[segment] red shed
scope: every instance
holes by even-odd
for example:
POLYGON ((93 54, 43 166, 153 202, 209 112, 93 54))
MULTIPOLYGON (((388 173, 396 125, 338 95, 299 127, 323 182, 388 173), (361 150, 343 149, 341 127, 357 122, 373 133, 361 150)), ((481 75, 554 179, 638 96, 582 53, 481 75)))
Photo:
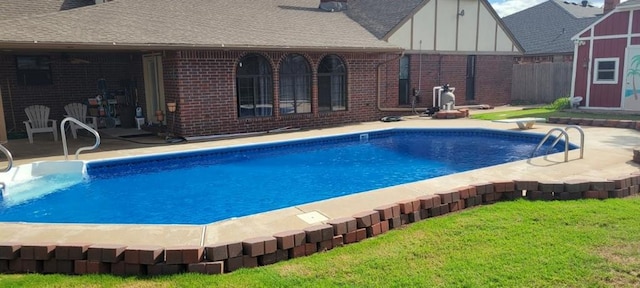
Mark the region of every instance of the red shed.
POLYGON ((572 38, 575 44, 574 55, 572 93, 573 97, 582 97, 581 106, 587 108, 621 110, 640 111, 640 0, 630 0, 620 4, 618 0, 605 0, 605 16, 583 30, 572 38))

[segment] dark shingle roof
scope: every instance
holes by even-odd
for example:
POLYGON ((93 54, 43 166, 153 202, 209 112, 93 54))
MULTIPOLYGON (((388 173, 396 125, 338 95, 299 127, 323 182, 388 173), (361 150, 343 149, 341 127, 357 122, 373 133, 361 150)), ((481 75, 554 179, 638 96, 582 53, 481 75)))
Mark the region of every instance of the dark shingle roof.
POLYGON ((5 20, 50 13, 82 7, 86 6, 93 5, 95 0, 0 0, 0 20, 5 20))
POLYGON ((374 35, 379 39, 383 39, 386 35, 410 14, 418 6, 425 0, 407 0, 399 1, 377 0, 348 0, 348 8, 345 12, 348 16, 374 35))
POLYGON ((86 47, 118 49, 122 48, 176 48, 275 49, 360 50, 397 51, 402 49, 378 39, 343 13, 327 12, 318 9, 318 0, 170 0, 117 0, 107 3, 54 13, 2 21, 0 25, 0 47, 66 47, 69 43, 79 48, 86 47))
POLYGON ((571 37, 597 20, 601 16, 602 8, 586 7, 557 0, 549 0, 540 4, 503 18, 503 21, 525 50, 525 55, 556 54, 572 53, 574 46, 571 37), (578 12, 580 8, 585 10, 578 12))

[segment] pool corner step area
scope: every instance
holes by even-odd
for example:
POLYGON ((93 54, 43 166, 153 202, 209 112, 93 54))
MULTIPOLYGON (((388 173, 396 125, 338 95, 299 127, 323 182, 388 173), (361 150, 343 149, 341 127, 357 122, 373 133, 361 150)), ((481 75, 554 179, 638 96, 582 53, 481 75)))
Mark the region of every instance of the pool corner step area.
POLYGON ((12 206, 34 198, 40 197, 64 188, 81 182, 85 179, 86 173, 85 161, 71 160, 69 161, 44 161, 21 165, 12 168, 8 171, 0 174, 0 181, 3 185, 0 199, 4 199, 4 206, 12 206), (32 189, 35 187, 39 187, 39 189, 32 189))

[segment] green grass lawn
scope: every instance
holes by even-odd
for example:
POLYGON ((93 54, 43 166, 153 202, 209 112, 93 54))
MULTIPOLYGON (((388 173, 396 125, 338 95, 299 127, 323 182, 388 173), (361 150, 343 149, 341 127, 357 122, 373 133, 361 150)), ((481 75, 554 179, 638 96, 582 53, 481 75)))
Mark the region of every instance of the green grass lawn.
POLYGON ((487 120, 494 120, 514 118, 529 117, 545 118, 554 117, 585 118, 600 119, 638 120, 640 120, 640 115, 634 114, 612 113, 601 113, 579 112, 572 112, 569 110, 558 110, 546 108, 534 108, 536 109, 517 110, 509 111, 493 112, 471 115, 470 117, 474 119, 487 120))
POLYGON ((440 217, 424 220, 364 241, 310 256, 252 269, 242 269, 226 275, 208 275, 186 274, 150 278, 120 277, 105 275, 79 276, 44 275, 0 275, 0 287, 253 287, 636 287, 640 285, 640 197, 623 199, 534 202, 522 200, 478 207, 440 217))

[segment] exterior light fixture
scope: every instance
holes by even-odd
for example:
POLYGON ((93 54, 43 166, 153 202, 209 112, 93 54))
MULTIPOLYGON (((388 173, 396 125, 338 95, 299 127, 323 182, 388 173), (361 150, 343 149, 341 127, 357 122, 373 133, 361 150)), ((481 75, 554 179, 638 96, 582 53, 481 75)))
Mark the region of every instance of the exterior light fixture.
POLYGON ((169 112, 174 113, 176 110, 176 102, 169 102, 168 104, 167 102, 167 107, 169 112))

